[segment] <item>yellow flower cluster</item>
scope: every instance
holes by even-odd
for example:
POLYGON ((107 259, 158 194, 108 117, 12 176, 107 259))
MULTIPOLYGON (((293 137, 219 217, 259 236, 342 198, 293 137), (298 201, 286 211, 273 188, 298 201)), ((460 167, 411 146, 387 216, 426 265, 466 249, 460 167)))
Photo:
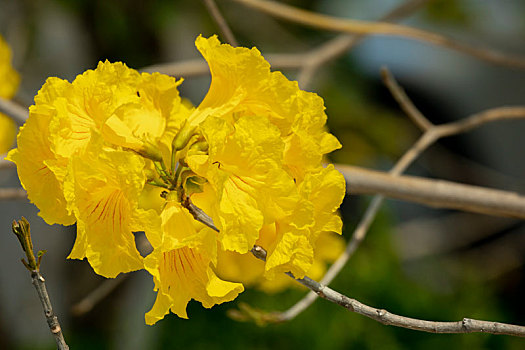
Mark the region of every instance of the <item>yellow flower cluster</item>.
POLYGON ((269 280, 284 271, 302 278, 314 262, 314 252, 319 237, 329 232, 341 233, 342 222, 336 212, 345 193, 345 180, 332 166, 322 167, 323 155, 341 146, 336 138, 324 130, 326 118, 322 99, 315 94, 300 90, 296 82, 289 81, 279 72, 270 72, 270 67, 257 49, 236 48, 222 44, 215 38, 198 37, 195 44, 209 64, 212 77, 211 89, 197 108, 180 99, 178 87, 182 81, 160 74, 139 73, 120 63, 105 62, 77 77, 72 83, 56 78, 49 78, 36 97, 27 122, 18 135, 18 148, 8 153, 8 159, 17 164, 19 176, 30 200, 39 207, 41 217, 49 224, 77 225, 77 238, 69 258, 87 259, 96 272, 107 277, 144 268, 153 276, 157 298, 153 307, 146 315, 146 323, 152 324, 161 319, 170 311, 186 319, 186 305, 193 298, 207 307, 234 299, 244 288, 237 276, 228 281, 217 277, 217 268, 226 251, 246 255, 256 243, 269 251, 263 273, 269 280), (133 232, 143 231, 154 249, 144 259, 136 249, 133 232), (194 217, 200 210, 207 214, 219 231, 214 230, 194 217))
MULTIPOLYGON (((0 35, 0 97, 9 99, 14 96, 19 86, 20 78, 17 72, 13 68, 11 64, 11 51, 9 47, 2 37, 0 35)), ((9 117, 4 114, 0 113, 0 154, 5 154, 13 145, 16 134, 16 124, 9 117)))

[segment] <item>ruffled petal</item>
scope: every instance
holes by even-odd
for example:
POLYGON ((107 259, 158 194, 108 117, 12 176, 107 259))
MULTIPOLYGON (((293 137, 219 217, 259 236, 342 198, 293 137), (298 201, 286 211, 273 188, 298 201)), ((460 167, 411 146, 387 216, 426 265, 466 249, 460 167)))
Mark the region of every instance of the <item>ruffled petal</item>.
POLYGON ((133 231, 141 229, 136 224, 136 214, 138 199, 146 178, 143 173, 144 163, 141 157, 129 152, 113 150, 105 148, 101 145, 92 144, 82 156, 77 156, 72 159, 65 185, 69 206, 77 218, 77 240, 69 258, 80 259, 86 257, 93 268, 97 273, 107 277, 115 277, 118 273, 133 271, 143 267, 142 259, 135 246, 133 231))
POLYGON ((244 290, 242 284, 224 281, 218 278, 210 267, 210 259, 198 249, 185 247, 165 252, 155 251, 145 259, 146 269, 153 275, 157 292, 157 298, 153 307, 146 315, 146 323, 151 325, 164 317, 170 310, 182 318, 187 318, 186 307, 191 298, 201 302, 204 307, 210 308, 214 305, 233 300, 244 290))
POLYGON ((57 78, 49 78, 39 92, 35 98, 35 105, 30 107, 30 114, 28 120, 20 129, 17 139, 18 148, 9 152, 7 159, 16 163, 19 177, 22 185, 28 194, 28 198, 40 209, 39 215, 50 225, 55 224, 72 225, 76 219, 67 211, 67 204, 63 193, 62 182, 67 164, 65 160, 56 156, 52 150, 49 140, 50 136, 49 127, 50 121, 56 116, 57 111, 52 104, 53 100, 64 93, 70 87, 69 83, 57 78), (58 175, 49 168, 61 162, 63 171, 58 175))

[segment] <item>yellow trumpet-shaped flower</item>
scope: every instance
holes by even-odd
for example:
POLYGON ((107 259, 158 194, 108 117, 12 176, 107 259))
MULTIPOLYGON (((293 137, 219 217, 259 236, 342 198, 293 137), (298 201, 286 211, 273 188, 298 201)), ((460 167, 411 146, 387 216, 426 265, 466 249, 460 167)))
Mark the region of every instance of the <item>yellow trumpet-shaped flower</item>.
MULTIPOLYGON (((20 78, 18 73, 16 72, 11 64, 11 51, 4 39, 0 35, 0 97, 9 99, 13 97, 18 89, 20 78)), ((16 125, 13 120, 4 114, 0 113, 0 154, 6 153, 13 145, 16 134, 16 125)))
POLYGON ((234 299, 244 288, 240 282, 247 281, 243 276, 232 275, 224 280, 215 275, 231 253, 246 256, 255 243, 263 246, 269 254, 261 272, 268 283, 282 272, 290 272, 300 278, 327 259, 316 257, 317 244, 327 235, 341 232, 341 221, 336 212, 345 192, 344 178, 331 166, 323 167, 323 155, 341 146, 336 138, 324 130, 326 118, 322 99, 316 94, 305 92, 278 72, 271 72, 268 64, 256 49, 235 48, 220 43, 215 36, 208 39, 198 37, 196 45, 210 65, 212 84, 203 102, 195 108, 179 97, 178 87, 182 81, 160 74, 141 74, 120 63, 101 62, 97 67, 78 76, 72 83, 56 78, 49 78, 37 95, 28 120, 18 135, 18 147, 7 155, 17 166, 20 179, 31 201, 39 207, 41 216, 49 223, 77 224, 77 238, 69 258, 86 258, 97 273, 108 277, 143 268, 153 276, 157 298, 152 308, 146 315, 146 323, 153 324, 170 312, 186 318, 186 305, 192 298, 207 307, 234 299), (154 251, 143 259, 135 247, 134 232, 144 231, 154 251))
POLYGON ((228 120, 236 119, 243 115, 254 115, 267 119, 278 128, 285 146, 283 156, 285 167, 295 179, 300 180, 306 172, 321 166, 323 155, 341 147, 336 138, 325 131, 324 127, 327 118, 322 98, 315 94, 299 89, 297 82, 288 80, 281 72, 271 72, 269 64, 257 49, 236 48, 220 43, 216 36, 206 39, 202 37, 197 38, 196 45, 210 67, 212 82, 209 90, 205 98, 190 118, 191 122, 197 124, 210 115, 228 120))
POLYGON ((194 220, 193 216, 177 202, 169 198, 161 214, 163 238, 162 246, 154 249, 153 253, 145 258, 145 269, 153 275, 157 292, 157 298, 153 307, 146 315, 146 323, 152 324, 163 318, 170 310, 181 318, 187 318, 186 305, 192 299, 199 301, 207 308, 220 303, 233 300, 238 294, 244 290, 242 284, 223 281, 216 276, 212 268, 217 262, 217 246, 216 233, 201 223, 194 220))

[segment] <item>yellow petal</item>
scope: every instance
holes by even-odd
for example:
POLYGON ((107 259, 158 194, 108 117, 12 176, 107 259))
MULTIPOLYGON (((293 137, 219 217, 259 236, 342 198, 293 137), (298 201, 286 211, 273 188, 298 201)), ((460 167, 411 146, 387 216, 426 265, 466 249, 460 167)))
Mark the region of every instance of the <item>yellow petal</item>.
MULTIPOLYGON (((7 159, 16 163, 18 175, 22 185, 27 190, 29 200, 40 209, 39 215, 49 224, 55 224, 72 225, 76 218, 68 213, 62 187, 63 173, 58 176, 50 169, 50 165, 56 164, 65 160, 58 159, 51 149, 49 128, 50 120, 56 116, 57 111, 50 103, 53 99, 62 94, 70 87, 69 83, 57 78, 49 78, 39 92, 35 98, 36 105, 30 107, 30 115, 24 126, 21 127, 17 139, 18 148, 9 152, 7 159)), ((68 166, 66 161, 62 166, 68 166)))
POLYGON ((77 239, 70 258, 87 258, 95 272, 106 277, 115 277, 118 273, 133 271, 143 267, 142 259, 135 246, 133 231, 146 231, 146 227, 137 227, 136 220, 136 214, 138 199, 145 181, 143 170, 144 162, 141 157, 130 152, 111 150, 98 145, 92 144, 82 156, 76 156, 72 158, 69 173, 64 184, 70 207, 77 218, 77 239))
POLYGON ((184 247, 179 249, 161 253, 156 250, 145 259, 146 269, 153 275, 157 292, 157 298, 153 307, 146 315, 146 323, 151 325, 164 317, 170 310, 182 318, 188 318, 186 311, 187 303, 192 299, 199 301, 204 307, 209 308, 214 305, 233 300, 244 290, 242 284, 224 281, 218 278, 210 267, 210 259, 197 249, 184 247))
POLYGON ((254 116, 243 116, 232 124, 219 118, 211 117, 201 124, 201 129, 209 145, 207 164, 203 165, 201 156, 196 160, 189 160, 190 166, 196 166, 193 170, 207 179, 215 192, 217 201, 210 214, 221 231, 221 242, 224 248, 242 253, 249 251, 257 239, 263 223, 272 223, 277 218, 289 215, 293 209, 298 198, 293 178, 281 167, 284 145, 278 129, 265 118, 254 116))

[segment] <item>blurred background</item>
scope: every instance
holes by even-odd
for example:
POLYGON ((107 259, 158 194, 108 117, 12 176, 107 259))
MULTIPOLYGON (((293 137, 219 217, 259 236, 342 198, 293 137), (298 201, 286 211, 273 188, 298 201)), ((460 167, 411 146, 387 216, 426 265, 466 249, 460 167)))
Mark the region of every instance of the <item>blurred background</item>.
MULTIPOLYGON (((206 310, 194 301, 188 305, 189 321, 170 315, 153 327, 144 325, 144 316, 155 300, 152 278, 145 272, 132 273, 88 313, 73 313, 75 305, 104 282, 85 261, 66 260, 75 238, 75 227, 46 226, 31 203, 0 201, 0 295, 0 349, 55 349, 27 270, 18 262, 23 253, 10 229, 11 220, 25 216, 31 222, 35 249, 47 249, 41 268, 68 343, 72 349, 268 349, 314 348, 343 349, 524 349, 524 340, 501 336, 479 334, 457 335, 435 335, 385 326, 320 299, 314 305, 289 323, 263 326, 231 320, 226 313, 242 302, 266 311, 287 310, 307 292, 297 287, 273 295, 254 290, 245 291, 236 301, 206 310)), ((331 287, 369 305, 414 318, 455 321, 467 317, 525 325, 525 229, 523 221, 435 209, 398 201, 386 201, 366 239, 331 287)), ((435 124, 456 120, 488 108, 525 104, 525 70, 493 65, 448 49, 406 39, 377 36, 367 38, 346 54, 322 66, 304 88, 323 96, 329 117, 328 125, 344 147, 330 156, 332 161, 387 171, 420 134, 417 128, 404 116, 380 80, 379 67, 387 65, 423 113, 435 124)), ((198 34, 209 36, 220 32, 202 1, 162 0, 0 0, 0 33, 13 49, 13 62, 23 79, 15 100, 28 106, 48 76, 55 76, 72 81, 78 73, 95 68, 99 60, 122 61, 134 69, 200 57, 193 44, 198 34)), ((406 173, 525 193, 524 121, 510 121, 488 125, 464 135, 445 139, 432 146, 406 173)), ((450 36, 462 42, 515 54, 525 55, 525 1, 516 0, 435 0, 426 2, 397 22, 450 36)), ((282 21, 226 0, 216 2, 242 46, 257 46, 264 55, 308 52, 338 35, 282 21)), ((289 0, 283 2, 316 12, 346 18, 374 20, 404 2, 397 0, 343 1, 335 0, 289 0)), ((371 197, 348 196, 343 203, 344 236, 347 241, 371 197)), ((208 90, 210 78, 206 75, 186 76, 180 93, 197 105, 208 90)), ((11 187, 20 185, 14 169, 0 171, 0 187, 11 187)), ((282 70, 289 79, 297 79, 297 69, 282 70)))

